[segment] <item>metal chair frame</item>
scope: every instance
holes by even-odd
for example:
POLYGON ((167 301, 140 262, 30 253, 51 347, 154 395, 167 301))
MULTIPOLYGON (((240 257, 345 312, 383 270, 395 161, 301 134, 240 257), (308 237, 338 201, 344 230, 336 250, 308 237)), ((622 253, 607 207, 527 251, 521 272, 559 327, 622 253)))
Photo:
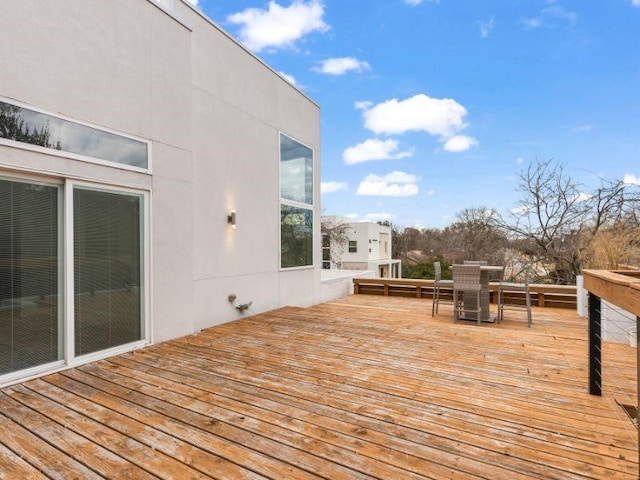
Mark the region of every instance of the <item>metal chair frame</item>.
POLYGON ((526 309, 527 313, 527 322, 529 329, 532 324, 531 297, 529 285, 529 278, 530 274, 528 268, 525 274, 525 283, 518 283, 500 282, 498 285, 498 323, 502 322, 505 308, 510 309, 526 309), (525 305, 511 303, 507 304, 505 302, 505 292, 518 292, 520 293, 524 292, 525 296, 525 305))
POLYGON ((443 286, 447 286, 451 287, 453 284, 453 280, 443 280, 442 277, 441 265, 440 262, 434 262, 434 269, 435 275, 433 287, 432 308, 432 317, 438 313, 438 308, 441 301, 440 296, 440 288, 443 286))

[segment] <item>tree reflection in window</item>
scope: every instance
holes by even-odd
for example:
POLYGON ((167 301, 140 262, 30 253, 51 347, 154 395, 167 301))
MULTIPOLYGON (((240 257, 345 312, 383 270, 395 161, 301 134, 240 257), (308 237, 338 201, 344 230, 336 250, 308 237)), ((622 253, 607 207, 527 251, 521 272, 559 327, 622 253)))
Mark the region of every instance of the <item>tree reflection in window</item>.
POLYGON ((286 268, 304 266, 308 266, 313 264, 313 211, 286 205, 281 205, 281 267, 286 268))
POLYGON ((20 107, 2 102, 0 102, 0 137, 24 143, 50 148, 57 150, 61 150, 61 144, 59 140, 55 142, 51 141, 51 132, 50 125, 48 120, 38 128, 38 126, 27 123, 21 113, 23 109, 20 107))
POLYGON ((6 102, 0 101, 0 138, 98 159, 138 168, 148 169, 148 143, 122 135, 109 132, 26 108, 6 102))

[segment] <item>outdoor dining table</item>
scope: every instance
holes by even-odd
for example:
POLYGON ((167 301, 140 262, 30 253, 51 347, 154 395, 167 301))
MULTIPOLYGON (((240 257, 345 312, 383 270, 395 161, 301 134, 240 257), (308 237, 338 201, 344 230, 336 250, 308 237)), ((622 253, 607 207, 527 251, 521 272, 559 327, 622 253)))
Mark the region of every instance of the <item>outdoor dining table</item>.
MULTIPOLYGON (((490 295, 489 282, 491 273, 495 273, 502 274, 504 267, 491 265, 480 265, 480 275, 481 290, 480 294, 481 312, 481 320, 484 322, 495 322, 498 314, 491 314, 490 309, 490 295)), ((470 320, 477 321, 477 313, 471 310, 477 310, 477 299, 475 294, 471 292, 464 292, 463 296, 464 310, 463 314, 460 318, 464 320, 470 320)))

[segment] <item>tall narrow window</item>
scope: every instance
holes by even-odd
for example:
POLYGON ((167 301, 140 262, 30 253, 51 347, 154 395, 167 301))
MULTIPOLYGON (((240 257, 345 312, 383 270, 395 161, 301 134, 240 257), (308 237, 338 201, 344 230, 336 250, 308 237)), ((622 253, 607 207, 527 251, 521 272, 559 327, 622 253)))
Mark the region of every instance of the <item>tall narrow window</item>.
POLYGON ((61 193, 59 186, 0 179, 0 375, 48 363, 62 359, 61 257, 60 253, 61 193))
POLYGON ((309 266, 313 265, 313 151, 308 147, 282 134, 280 134, 280 186, 281 208, 281 268, 309 266))
POLYGON ((331 237, 327 234, 322 234, 322 269, 331 269, 331 237))
POLYGON ((142 298, 143 293, 142 272, 142 198, 137 195, 126 194, 79 188, 74 188, 74 260, 75 355, 81 355, 137 341, 143 339, 142 318, 142 298))

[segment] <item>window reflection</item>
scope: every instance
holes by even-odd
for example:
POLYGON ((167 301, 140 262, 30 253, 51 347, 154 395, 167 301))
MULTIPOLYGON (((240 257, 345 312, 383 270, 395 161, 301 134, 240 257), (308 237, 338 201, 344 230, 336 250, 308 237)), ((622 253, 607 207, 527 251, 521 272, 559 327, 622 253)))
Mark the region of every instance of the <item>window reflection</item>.
POLYGON ((284 205, 281 205, 281 267, 285 268, 303 266, 308 266, 313 264, 313 211, 311 210, 284 205))
POLYGON ((280 166, 281 198, 288 200, 313 205, 313 153, 311 149, 282 134, 280 137, 280 166))
POLYGON ((0 137, 19 142, 90 157, 144 169, 148 168, 148 150, 147 143, 111 133, 11 104, 0 101, 0 137))

